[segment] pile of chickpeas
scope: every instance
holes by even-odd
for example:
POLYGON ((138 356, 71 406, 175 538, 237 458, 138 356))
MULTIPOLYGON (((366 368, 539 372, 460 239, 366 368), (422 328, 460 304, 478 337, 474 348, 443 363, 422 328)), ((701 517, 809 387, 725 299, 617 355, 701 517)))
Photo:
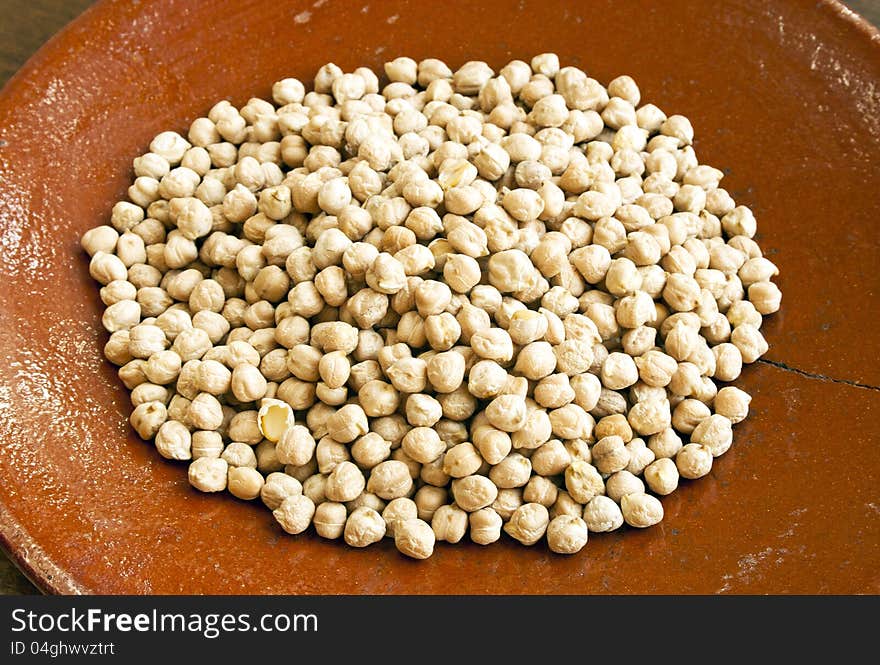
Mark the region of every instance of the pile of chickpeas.
POLYGON ((135 180, 107 224, 86 232, 81 241, 105 306, 106 354, 132 396, 131 426, 166 458, 189 462, 188 479, 196 489, 264 502, 284 531, 297 535, 312 526, 319 536, 360 548, 391 537, 403 555, 427 559, 438 541, 492 544, 505 533, 526 546, 545 538, 554 553, 577 553, 593 533, 654 525, 664 517, 660 500, 681 482, 705 476, 733 441, 732 426, 747 417, 751 397, 729 383, 769 348, 760 330, 763 316, 778 311, 782 294, 771 280, 779 271, 756 244, 756 217, 720 186, 722 171, 697 162, 690 121, 642 102, 634 79, 621 75, 606 86, 548 53, 494 70, 485 62, 469 61, 454 71, 441 60, 398 58, 385 64, 383 81, 365 67, 346 73, 332 63, 318 70, 311 92, 294 77, 273 85, 271 102, 254 97, 240 109, 223 100, 191 124, 187 136, 162 132, 134 162, 135 180))

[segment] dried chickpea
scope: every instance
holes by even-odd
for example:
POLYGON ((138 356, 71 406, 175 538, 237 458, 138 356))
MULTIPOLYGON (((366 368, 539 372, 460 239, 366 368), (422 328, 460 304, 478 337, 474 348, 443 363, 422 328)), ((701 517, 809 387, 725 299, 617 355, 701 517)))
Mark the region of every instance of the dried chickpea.
POLYGON ((546 533, 549 523, 549 512, 545 506, 535 503, 526 503, 516 509, 504 527, 504 531, 524 545, 533 545, 546 533))
POLYGON ((349 515, 344 528, 344 541, 351 547, 365 547, 382 540, 385 534, 386 526, 384 519, 376 510, 362 505, 356 509, 349 515))
POLYGON ((605 496, 596 496, 584 507, 583 519, 587 524, 590 531, 599 533, 612 531, 621 527, 624 521, 621 509, 614 501, 605 496))
POLYGON ((487 545, 500 539, 501 531, 503 523, 502 519, 496 511, 489 507, 469 513, 468 519, 470 530, 470 537, 473 542, 480 545, 487 545))
POLYGON ((287 497, 302 494, 302 486, 299 480, 285 473, 277 472, 273 472, 266 477, 266 481, 260 492, 260 497, 264 504, 271 510, 279 508, 281 504, 287 497))
POLYGON ((372 469, 367 485, 367 490, 383 499, 390 500, 406 496, 412 488, 412 479, 406 464, 398 460, 388 460, 378 464, 372 469))
POLYGON ((292 534, 297 534, 303 532, 309 525, 316 511, 316 507, 313 501, 308 497, 304 495, 293 495, 284 499, 280 506, 272 514, 285 531, 292 534))
POLYGON ((569 515, 559 515, 550 520, 547 526, 547 536, 549 548, 555 553, 564 554, 573 554, 578 552, 587 544, 589 531, 587 524, 581 517, 569 515))
POLYGON ((341 503, 330 501, 325 501, 316 507, 313 518, 313 522, 316 531, 321 537, 329 539, 338 539, 343 535, 347 520, 347 508, 341 503))
POLYGON ((400 521, 396 524, 394 537, 396 546, 399 551, 407 556, 417 559, 426 559, 432 555, 436 538, 435 533, 431 526, 419 518, 400 521))
POLYGON ((734 424, 743 421, 748 414, 751 397, 743 391, 733 386, 728 386, 719 390, 713 402, 715 412, 725 417, 734 424))
POLYGON ((655 525, 662 520, 664 512, 662 505, 659 500, 652 496, 643 492, 636 492, 623 496, 620 503, 623 516, 627 524, 634 527, 643 528, 655 525))
POLYGON ((456 504, 465 511, 472 512, 493 504, 498 495, 498 489, 489 478, 479 475, 472 475, 464 478, 452 480, 452 491, 456 504))
POLYGON ((651 491, 657 494, 665 496, 671 493, 678 487, 679 475, 675 462, 668 458, 661 458, 656 460, 646 467, 644 472, 645 480, 651 491))
POLYGON ((328 500, 342 503, 354 500, 365 490, 366 481, 363 475, 356 465, 348 461, 342 461, 334 467, 328 476, 325 488, 325 494, 328 500))
POLYGON ((417 518, 418 509, 414 501, 405 497, 400 497, 389 501, 382 512, 382 516, 386 524, 386 536, 394 538, 397 524, 404 521, 417 518))
POLYGON ((226 461, 218 458, 203 457, 194 460, 190 465, 188 471, 188 479, 191 485, 202 492, 217 492, 225 490, 227 486, 228 465, 226 461))
POLYGON ((704 446, 694 443, 689 443, 680 449, 675 458, 676 466, 681 476, 688 479, 695 479, 707 475, 711 469, 713 456, 711 451, 704 446))
POLYGON ((245 500, 251 500, 258 497, 264 484, 264 479, 260 472, 251 467, 243 466, 229 467, 227 485, 230 493, 239 498, 245 500))
POLYGON ((587 504, 596 496, 605 494, 605 484, 598 470, 592 465, 580 459, 573 459, 565 472, 565 486, 570 496, 576 501, 582 504, 587 504))

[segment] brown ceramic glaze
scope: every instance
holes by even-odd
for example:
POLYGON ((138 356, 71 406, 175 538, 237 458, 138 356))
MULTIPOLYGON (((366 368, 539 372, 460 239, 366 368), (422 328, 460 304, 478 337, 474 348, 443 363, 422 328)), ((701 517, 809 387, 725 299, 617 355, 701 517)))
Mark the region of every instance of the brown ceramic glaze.
POLYGON ((240 4, 178 1, 143 3, 101 2, 41 50, 0 95, 0 525, 3 545, 27 574, 46 591, 116 593, 326 593, 879 592, 880 507, 876 424, 880 415, 880 341, 878 322, 880 98, 880 35, 837 3, 800 1, 654 2, 297 2, 259 1, 240 4), (161 129, 183 129, 220 97, 240 104, 253 95, 268 95, 272 81, 289 74, 306 79, 330 59, 346 69, 365 64, 375 68, 397 55, 442 57, 455 66, 471 58, 495 65, 550 50, 604 82, 623 72, 635 76, 645 99, 693 120, 700 160, 726 170, 726 187, 758 215, 760 243, 782 269, 783 310, 765 324, 772 362, 747 367, 740 384, 754 395, 752 416, 736 428, 736 444, 707 477, 663 500, 667 518, 656 528, 595 536, 579 555, 564 557, 512 544, 440 546, 428 562, 405 560, 389 541, 361 552, 309 535, 287 538, 262 506, 197 493, 187 485, 185 467, 162 459, 129 430, 127 393, 101 355, 100 302, 77 241, 82 231, 106 220, 131 179, 131 161, 161 129))

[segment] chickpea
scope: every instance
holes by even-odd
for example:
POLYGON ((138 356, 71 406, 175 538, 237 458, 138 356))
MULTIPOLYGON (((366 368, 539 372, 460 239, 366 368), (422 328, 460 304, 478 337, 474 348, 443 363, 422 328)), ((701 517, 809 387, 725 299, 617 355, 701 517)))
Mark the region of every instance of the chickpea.
POLYGON ((547 534, 548 544, 552 552, 563 554, 573 554, 578 552, 587 544, 589 530, 587 524, 581 517, 569 515, 559 515, 550 520, 547 526, 547 534))
POLYGON ((245 500, 252 500, 259 496, 264 483, 263 476, 255 469, 247 466, 229 467, 227 485, 230 493, 239 498, 245 500))
POLYGON ((261 499, 266 506, 271 510, 279 508, 284 499, 290 496, 298 495, 302 494, 302 485, 299 480, 285 473, 275 472, 270 474, 266 477, 266 481, 261 489, 260 494, 261 499))
POLYGON ((503 523, 501 518, 497 512, 491 508, 487 507, 470 513, 468 517, 471 540, 475 543, 481 545, 486 545, 499 540, 503 523))
POLYGON ((498 495, 498 489, 489 478, 479 475, 473 475, 458 479, 452 481, 452 492, 456 503, 459 507, 468 512, 474 512, 493 504, 498 495))
POLYGON ((583 511, 583 518, 587 525, 589 530, 593 532, 600 533, 613 531, 619 528, 623 525, 624 519, 620 506, 607 496, 596 496, 588 502, 583 511))
POLYGON ((493 427, 506 432, 516 432, 525 426, 528 415, 525 400, 521 396, 514 394, 503 394, 492 400, 486 408, 486 416, 493 427))
POLYGON ((728 386, 719 390, 714 400, 714 406, 715 412, 725 417, 734 424, 743 421, 748 414, 751 397, 743 391, 733 386, 728 386))
POLYGON ((302 495, 295 495, 285 498, 279 507, 272 514, 286 532, 293 534, 301 533, 307 529, 315 513, 316 508, 314 502, 306 496, 302 495))
POLYGON ((386 528, 385 522, 381 515, 375 510, 365 506, 355 509, 348 517, 343 531, 345 543, 353 547, 366 547, 374 543, 381 541, 385 534, 386 528))
POLYGON ((365 489, 366 481, 363 475, 356 465, 348 461, 342 461, 333 468, 328 477, 325 488, 325 494, 328 500, 342 503, 356 499, 365 489))
POLYGON ((579 459, 573 459, 565 472, 565 487, 572 498, 582 504, 586 504, 596 496, 605 494, 605 484, 598 470, 591 464, 579 459))
POLYGON ((681 476, 688 479, 695 479, 707 475, 711 469, 713 456, 711 450, 702 445, 694 443, 689 443, 681 448, 678 452, 675 458, 676 466, 681 476))
POLYGON ((549 523, 549 512, 545 506, 534 503, 526 503, 516 509, 504 527, 504 531, 524 545, 533 545, 546 533, 549 523))
POLYGON ((643 492, 636 492, 622 496, 621 509, 626 523, 633 527, 644 528, 655 525, 662 520, 664 513, 662 505, 659 500, 652 496, 643 492))
POLYGON ((372 470, 367 485, 367 491, 375 494, 383 499, 390 500, 406 496, 412 488, 412 478, 409 473, 409 469, 405 463, 398 460, 388 460, 377 464, 372 470))
POLYGON ((313 519, 314 526, 316 531, 321 537, 329 539, 339 539, 343 534, 347 519, 347 510, 344 504, 329 501, 325 501, 316 507, 313 519))
POLYGON ((437 459, 446 449, 446 447, 435 430, 428 427, 414 427, 405 434, 401 442, 401 446, 408 456, 418 462, 425 464, 429 463, 437 459))
POLYGON ((412 558, 419 559, 425 559, 431 556, 436 539, 434 529, 421 519, 409 519, 398 522, 395 529, 395 545, 400 552, 412 558))

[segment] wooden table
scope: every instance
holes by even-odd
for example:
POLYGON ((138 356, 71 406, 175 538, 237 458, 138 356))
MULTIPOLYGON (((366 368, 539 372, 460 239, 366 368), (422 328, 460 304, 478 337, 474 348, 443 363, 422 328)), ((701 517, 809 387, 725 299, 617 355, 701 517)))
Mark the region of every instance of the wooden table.
MULTIPOLYGON (((25 2, 18 0, 0 0, 0 16, 4 17, 0 23, 0 85, 4 84, 33 53, 58 30, 78 15, 91 4, 93 0, 29 0, 25 2)), ((22 575, 4 555, 0 552, 0 594, 31 594, 38 593, 31 583, 22 575)), ((880 25, 880 0, 848 0, 846 4, 876 25, 880 25)))

